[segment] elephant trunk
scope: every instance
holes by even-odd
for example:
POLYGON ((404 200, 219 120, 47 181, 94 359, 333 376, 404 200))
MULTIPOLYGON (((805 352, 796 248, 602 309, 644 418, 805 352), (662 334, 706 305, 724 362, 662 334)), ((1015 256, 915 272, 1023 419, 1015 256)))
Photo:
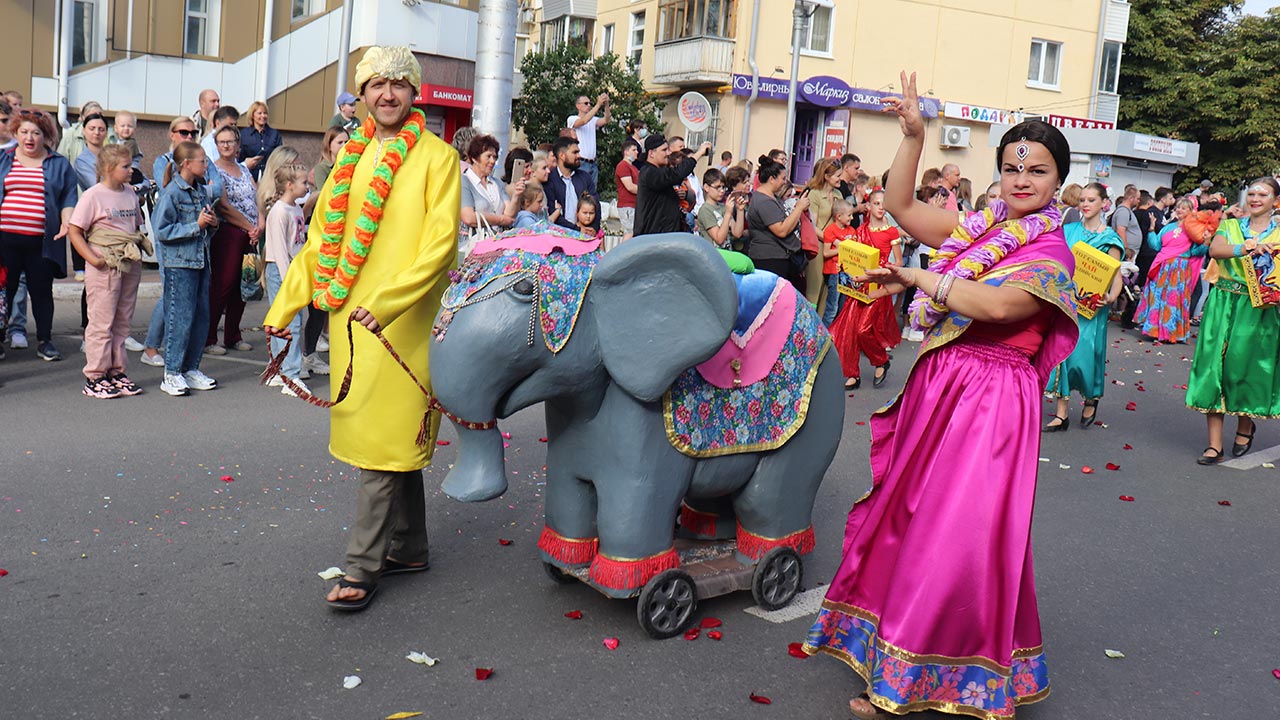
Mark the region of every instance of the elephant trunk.
POLYGON ((454 423, 459 442, 458 458, 442 484, 442 488, 447 495, 460 501, 477 502, 497 498, 506 491, 507 485, 503 447, 503 439, 499 430, 495 428, 476 430, 466 428, 454 423))

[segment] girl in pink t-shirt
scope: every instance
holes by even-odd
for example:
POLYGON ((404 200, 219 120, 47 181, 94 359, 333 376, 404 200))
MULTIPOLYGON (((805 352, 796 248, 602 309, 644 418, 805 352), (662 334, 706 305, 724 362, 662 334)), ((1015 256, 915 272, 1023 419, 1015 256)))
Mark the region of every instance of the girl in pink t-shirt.
POLYGON ((129 184, 132 174, 132 159, 126 145, 110 145, 99 151, 97 161, 98 182, 81 195, 70 218, 69 236, 74 249, 85 261, 85 290, 88 318, 84 339, 86 361, 83 371, 86 379, 82 394, 92 398, 104 399, 141 394, 142 390, 126 376, 125 342, 128 337, 141 277, 141 248, 149 243, 140 232, 141 216, 137 195, 129 184))
MULTIPOLYGON (((265 274, 268 304, 273 303, 292 260, 305 244, 306 232, 302 208, 296 202, 307 193, 307 169, 297 165, 281 165, 275 172, 274 178, 276 189, 275 197, 266 203, 266 215, 265 274)), ((302 327, 300 316, 295 316, 289 327, 293 340, 281 366, 281 373, 295 388, 310 392, 300 378, 303 364, 302 327)), ((268 386, 280 386, 283 394, 297 397, 297 393, 277 374, 268 381, 268 386)), ((270 354, 274 356, 283 351, 286 341, 278 338, 270 338, 270 354)))

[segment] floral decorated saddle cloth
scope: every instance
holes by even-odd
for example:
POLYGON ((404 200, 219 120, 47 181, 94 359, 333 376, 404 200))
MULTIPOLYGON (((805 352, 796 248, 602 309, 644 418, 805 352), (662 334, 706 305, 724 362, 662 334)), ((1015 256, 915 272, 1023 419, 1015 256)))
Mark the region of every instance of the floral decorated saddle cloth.
POLYGON ((739 290, 739 315, 729 339, 714 357, 682 373, 663 398, 664 420, 669 441, 680 452, 697 458, 775 449, 786 443, 804 423, 818 366, 831 345, 831 337, 813 308, 790 283, 771 273, 759 270, 749 275, 734 275, 739 290))

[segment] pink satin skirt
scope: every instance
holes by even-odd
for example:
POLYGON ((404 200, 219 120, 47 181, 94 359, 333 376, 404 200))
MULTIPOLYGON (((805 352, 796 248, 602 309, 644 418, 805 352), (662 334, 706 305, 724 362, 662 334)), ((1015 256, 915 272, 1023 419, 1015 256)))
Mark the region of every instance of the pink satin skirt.
POLYGON ((1012 718, 1016 705, 1038 701, 1049 693, 1037 607, 1032 557, 1031 528, 1039 450, 1040 383, 1027 355, 1005 344, 962 338, 923 357, 913 369, 899 402, 872 418, 872 489, 849 513, 842 562, 804 647, 809 652, 824 652, 844 660, 866 679, 873 704, 900 713, 928 709, 987 718, 1012 718))

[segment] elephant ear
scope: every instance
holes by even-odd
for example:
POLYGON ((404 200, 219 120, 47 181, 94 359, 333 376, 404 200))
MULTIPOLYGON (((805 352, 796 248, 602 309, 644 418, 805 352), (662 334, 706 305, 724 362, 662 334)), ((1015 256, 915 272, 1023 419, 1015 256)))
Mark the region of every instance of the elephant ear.
POLYGON ((633 238, 605 254, 593 271, 587 294, 597 331, 603 362, 612 379, 631 395, 645 402, 657 401, 683 371, 712 357, 725 343, 736 319, 738 306, 736 285, 726 264, 710 244, 694 235, 674 233, 633 238))

